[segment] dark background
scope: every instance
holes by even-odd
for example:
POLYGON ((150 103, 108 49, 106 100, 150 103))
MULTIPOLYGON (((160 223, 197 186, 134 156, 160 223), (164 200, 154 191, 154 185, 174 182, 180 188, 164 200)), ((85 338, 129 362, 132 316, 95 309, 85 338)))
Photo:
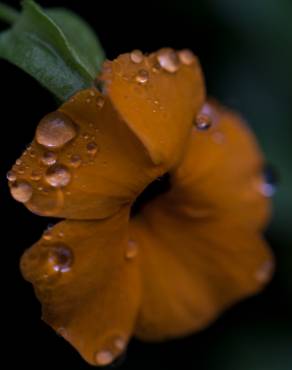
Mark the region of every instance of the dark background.
MULTIPOLYGON (((108 57, 113 58, 119 54, 137 48, 148 52, 164 46, 176 48, 190 47, 199 57, 205 73, 208 92, 228 105, 238 110, 247 118, 254 130, 269 162, 274 165, 280 176, 280 183, 274 201, 274 217, 267 235, 277 259, 277 269, 274 279, 262 294, 244 301, 231 309, 205 331, 186 338, 160 344, 146 344, 133 340, 120 370, 142 369, 173 370, 183 369, 218 370, 292 370, 292 196, 292 26, 292 0, 188 0, 144 2, 116 1, 40 1, 42 6, 67 6, 85 18, 96 31, 108 57)), ((1 72, 1 196, 0 200, 2 243, 1 265, 2 351, 2 361, 8 360, 6 368, 52 369, 57 368, 86 370, 90 368, 71 347, 40 320, 40 307, 29 284, 22 279, 18 268, 19 259, 24 250, 37 240, 48 223, 48 219, 33 215, 10 197, 6 183, 5 174, 32 138, 37 123, 46 113, 55 109, 55 100, 29 76, 6 62, 0 60, 1 72)), ((19 1, 5 2, 18 7, 19 1)), ((2 30, 6 26, 0 22, 2 30)))

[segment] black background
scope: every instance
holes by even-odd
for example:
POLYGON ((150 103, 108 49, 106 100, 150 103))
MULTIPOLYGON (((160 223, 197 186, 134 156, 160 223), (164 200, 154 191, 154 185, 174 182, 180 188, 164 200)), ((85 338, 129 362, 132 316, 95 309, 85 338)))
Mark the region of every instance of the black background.
MULTIPOLYGON (((32 138, 37 122, 48 112, 54 110, 56 106, 53 97, 22 71, 4 61, 0 61, 1 89, 1 208, 2 252, 1 256, 2 276, 1 282, 2 330, 2 361, 8 360, 7 368, 19 368, 46 369, 63 368, 67 370, 88 369, 92 367, 85 363, 74 349, 45 324, 40 319, 40 307, 29 284, 22 279, 18 268, 19 259, 24 250, 38 239, 50 220, 32 214, 10 197, 4 176, 32 138)), ((235 56, 243 46, 240 33, 216 16, 213 12, 209 1, 183 1, 183 3, 162 1, 151 2, 107 1, 49 1, 39 1, 42 6, 67 6, 85 18, 96 31, 109 59, 114 58, 120 53, 139 48, 146 52, 165 46, 176 48, 190 47, 200 58, 206 77, 207 86, 210 93, 232 104, 233 100, 222 93, 216 82, 216 77, 231 51, 235 56)), ((262 294, 244 301, 227 312, 205 331, 188 337, 161 344, 145 344, 133 339, 130 345, 127 354, 120 369, 157 369, 161 370, 196 369, 204 370, 227 369, 238 369, 228 361, 233 336, 240 342, 242 334, 248 349, 241 355, 253 356, 253 349, 248 346, 249 341, 259 348, 255 355, 259 359, 257 367, 239 367, 244 358, 238 357, 238 368, 246 370, 268 369, 267 365, 260 367, 268 357, 269 348, 275 348, 270 344, 280 340, 283 344, 280 351, 274 353, 275 363, 271 370, 292 369, 292 359, 287 357, 286 343, 290 341, 292 350, 291 292, 277 272, 273 281, 262 294), (231 333, 226 340, 226 332, 231 333), (251 331, 244 331, 247 326, 251 331)), ((270 231, 269 238, 277 258, 284 260, 283 253, 275 247, 278 243, 278 235, 270 231)), ((11 5, 18 5, 19 1, 9 1, 11 5)))

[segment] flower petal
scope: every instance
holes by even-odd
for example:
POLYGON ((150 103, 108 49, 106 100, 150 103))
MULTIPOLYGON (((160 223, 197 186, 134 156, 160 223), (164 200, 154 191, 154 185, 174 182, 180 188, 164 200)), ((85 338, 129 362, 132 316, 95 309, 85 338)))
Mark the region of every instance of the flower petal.
POLYGON ((208 131, 199 132, 194 128, 188 152, 180 166, 171 176, 172 186, 171 190, 147 205, 140 216, 132 220, 130 234, 140 247, 143 283, 141 308, 136 327, 136 336, 148 340, 159 340, 189 333, 204 327, 224 309, 240 299, 259 291, 270 278, 273 267, 273 259, 260 233, 268 218, 269 206, 267 199, 261 194, 258 187, 262 179, 261 171, 262 159, 253 136, 239 118, 230 113, 208 105, 203 108, 208 110, 213 120, 213 127, 208 131))
POLYGON ((106 91, 111 99, 113 104, 121 115, 123 119, 146 147, 154 163, 166 165, 167 169, 172 168, 180 159, 185 148, 185 144, 190 132, 193 117, 201 107, 205 97, 204 82, 198 60, 189 52, 189 57, 187 61, 183 58, 181 63, 176 53, 171 49, 162 49, 155 53, 135 59, 135 51, 130 54, 122 54, 115 61, 105 63, 104 72, 102 77, 106 84, 106 91))
POLYGON ((47 116, 41 121, 36 132, 36 138, 30 147, 15 164, 13 170, 17 176, 17 181, 11 184, 11 191, 17 200, 24 201, 29 209, 38 214, 77 219, 90 219, 107 217, 115 213, 124 205, 131 202, 142 191, 145 186, 162 173, 163 169, 153 164, 143 146, 117 114, 108 98, 101 95, 95 88, 79 91, 74 97, 60 107, 58 111, 47 116), (29 184, 32 190, 29 198, 19 196, 19 186, 24 182, 29 184))
POLYGON ((125 259, 127 247, 127 227, 129 210, 125 209, 116 215, 105 220, 95 221, 65 221, 58 224, 50 231, 45 233, 42 239, 26 252, 22 258, 21 268, 25 278, 33 283, 36 293, 42 304, 43 310, 43 319, 75 347, 89 364, 104 365, 111 362, 124 351, 131 335, 140 301, 140 278, 136 260, 132 261, 125 259))

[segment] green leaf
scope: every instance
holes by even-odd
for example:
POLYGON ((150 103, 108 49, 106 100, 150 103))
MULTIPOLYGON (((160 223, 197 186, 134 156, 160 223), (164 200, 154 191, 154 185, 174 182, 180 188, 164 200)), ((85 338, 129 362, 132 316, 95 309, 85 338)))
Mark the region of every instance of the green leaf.
POLYGON ((51 8, 46 10, 46 12, 62 30, 71 46, 73 51, 86 67, 91 74, 95 76, 105 58, 101 45, 94 32, 84 20, 76 14, 69 10, 62 8, 51 8))
POLYGON ((63 9, 54 9, 45 11, 32 0, 25 0, 23 3, 23 11, 14 24, 12 28, 0 34, 0 56, 18 66, 38 80, 44 86, 62 101, 66 100, 77 91, 85 88, 91 86, 103 59, 103 52, 91 29, 76 15, 63 9))

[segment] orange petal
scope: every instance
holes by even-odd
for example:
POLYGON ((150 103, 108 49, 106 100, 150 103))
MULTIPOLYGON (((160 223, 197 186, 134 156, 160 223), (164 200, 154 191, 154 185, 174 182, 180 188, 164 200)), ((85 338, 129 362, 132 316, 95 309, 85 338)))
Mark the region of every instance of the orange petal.
POLYGON ((29 209, 38 214, 77 219, 88 219, 108 217, 119 210, 122 206, 132 201, 148 183, 161 174, 164 169, 154 166, 143 146, 120 118, 113 108, 108 98, 101 95, 95 88, 79 91, 74 97, 61 106, 59 110, 46 116, 40 123, 36 132, 36 137, 31 146, 16 163, 13 169, 17 179, 10 184, 12 195, 18 200, 24 202, 29 209))
POLYGON ((199 62, 189 51, 176 54, 172 49, 162 49, 157 52, 146 56, 137 55, 137 51, 127 54, 120 55, 115 61, 106 63, 102 77, 106 84, 106 90, 114 105, 130 128, 146 147, 153 161, 158 164, 163 163, 168 169, 173 167, 180 159, 185 148, 185 144, 190 132, 193 117, 202 106, 205 95, 204 84, 199 62))
POLYGON ((273 268, 273 258, 260 234, 261 229, 266 223, 269 212, 269 203, 260 191, 262 159, 253 136, 242 122, 235 115, 208 105, 204 107, 204 111, 209 110, 214 126, 206 132, 193 129, 190 146, 182 164, 171 176, 172 186, 171 190, 147 205, 140 216, 132 220, 130 234, 140 247, 143 283, 142 292, 142 303, 136 327, 136 336, 149 340, 159 340, 189 333, 208 325, 224 309, 244 297, 258 292, 269 279, 273 268))
POLYGON ((127 235, 128 209, 125 209, 111 218, 100 221, 65 221, 58 224, 51 230, 45 233, 42 239, 26 252, 22 258, 21 267, 25 278, 33 283, 36 293, 42 304, 43 310, 43 319, 76 348, 88 363, 99 365, 105 365, 111 362, 124 351, 132 332, 140 300, 140 278, 136 260, 126 259, 128 244, 127 235))

